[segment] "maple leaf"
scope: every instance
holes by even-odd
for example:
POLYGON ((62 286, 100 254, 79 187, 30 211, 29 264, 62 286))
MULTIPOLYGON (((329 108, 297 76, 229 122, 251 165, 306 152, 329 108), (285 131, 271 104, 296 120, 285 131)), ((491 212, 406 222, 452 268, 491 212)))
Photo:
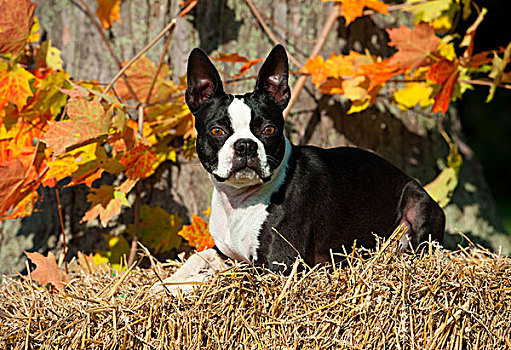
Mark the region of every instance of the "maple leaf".
POLYGON ((491 101, 496 91, 497 86, 501 83, 504 72, 508 64, 511 63, 511 41, 506 48, 504 54, 502 58, 495 52, 493 57, 491 71, 489 75, 490 78, 494 78, 486 101, 487 102, 491 101))
POLYGON ((233 78, 236 79, 248 72, 248 71, 252 66, 257 64, 262 61, 262 56, 261 58, 253 59, 248 61, 248 62, 241 66, 239 73, 234 76, 233 78))
POLYGON ((214 241, 209 232, 208 224, 200 217, 192 214, 192 223, 189 225, 184 225, 182 229, 177 233, 181 236, 186 239, 191 246, 195 247, 198 252, 212 247, 215 245, 214 241))
POLYGON ((438 84, 442 84, 449 78, 456 68, 457 66, 455 62, 444 59, 442 59, 439 61, 434 63, 429 69, 426 78, 438 84))
POLYGON ((342 3, 342 9, 343 15, 346 21, 346 27, 357 18, 363 16, 363 11, 365 7, 370 8, 378 12, 385 14, 387 13, 387 9, 389 5, 377 0, 323 0, 324 2, 329 1, 334 1, 342 3))
POLYGON ((107 134, 110 126, 110 118, 103 108, 98 99, 94 99, 90 101, 82 97, 71 97, 67 106, 67 113, 70 119, 51 123, 48 131, 44 136, 43 140, 48 146, 53 148, 55 155, 59 155, 65 152, 68 147, 76 146, 107 134))
POLYGON ((375 88, 383 84, 388 81, 393 77, 404 72, 400 69, 390 65, 390 61, 388 59, 380 62, 376 62, 371 64, 363 64, 358 67, 358 74, 367 77, 369 81, 368 91, 371 92, 375 88))
MULTIPOLYGON (((178 216, 167 212, 159 206, 155 207, 151 207, 147 205, 142 205, 140 212, 139 235, 140 241, 146 246, 152 249, 155 253, 168 252, 173 249, 178 249, 181 244, 181 237, 177 233, 182 227, 183 220, 178 216)), ((130 224, 127 231, 130 235, 133 235, 134 229, 134 225, 130 224)))
POLYGON ((302 71, 311 75, 311 79, 312 83, 316 85, 317 89, 320 85, 320 84, 327 80, 328 76, 328 72, 326 71, 324 62, 324 58, 320 56, 314 56, 316 57, 307 58, 306 64, 302 67, 302 71))
POLYGON ((34 206, 39 196, 36 190, 30 187, 24 191, 20 191, 18 196, 16 200, 18 202, 14 206, 9 209, 9 215, 1 216, 1 220, 15 219, 29 216, 33 213, 34 206))
POLYGON ((402 89, 396 90, 394 93, 394 98, 400 108, 404 110, 409 109, 414 107, 419 103, 421 107, 425 107, 430 105, 434 102, 430 97, 433 91, 433 88, 425 83, 419 83, 413 82, 411 83, 406 83, 406 87, 402 89))
POLYGON ((416 24, 422 21, 426 22, 430 22, 440 17, 445 10, 449 9, 452 4, 453 4, 453 0, 429 0, 425 2, 422 0, 407 0, 404 8, 406 12, 407 11, 414 13, 415 17, 414 18, 416 24))
POLYGON ((27 98, 34 96, 30 86, 30 81, 35 79, 35 76, 30 73, 16 64, 11 67, 5 62, 0 62, 0 109, 2 109, 10 102, 16 105, 19 112, 27 103, 27 98))
POLYGON ((102 264, 96 262, 93 255, 91 254, 87 255, 79 251, 77 252, 78 260, 81 272, 87 274, 92 274, 100 270, 102 264))
POLYGON ((98 6, 96 11, 96 15, 100 21, 101 25, 105 30, 111 27, 116 19, 119 23, 121 22, 120 11, 120 6, 121 0, 97 0, 98 6))
POLYGON ((422 22, 411 29, 405 26, 387 30, 388 33, 391 40, 389 43, 390 46, 395 46, 398 51, 388 60, 389 64, 396 66, 402 69, 410 69, 418 67, 426 63, 429 57, 436 52, 441 41, 435 34, 434 30, 429 24, 422 22))
POLYGON ((439 92, 435 96, 435 100, 434 104, 432 108, 432 112, 435 113, 441 112, 445 114, 449 106, 450 100, 454 90, 455 84, 458 80, 459 72, 455 70, 448 78, 442 86, 439 92))
POLYGON ((124 165, 126 169, 125 174, 128 178, 133 179, 140 179, 145 178, 151 175, 154 171, 156 167, 154 166, 157 160, 155 152, 149 149, 150 147, 142 143, 140 143, 132 149, 128 151, 124 154, 120 160, 120 163, 124 165))
POLYGON ((236 62, 249 62, 249 59, 245 57, 241 56, 237 53, 223 54, 225 53, 219 53, 219 57, 211 57, 212 60, 235 63, 236 62))
POLYGON ((475 34, 478 27, 482 21, 487 12, 487 8, 483 8, 476 19, 474 23, 468 28, 464 37, 460 45, 460 47, 466 47, 466 49, 463 55, 464 58, 468 58, 472 56, 473 52, 475 34))
POLYGON ((119 189, 121 188, 108 185, 103 185, 98 188, 91 188, 89 193, 87 196, 87 201, 92 203, 90 208, 87 211, 81 221, 82 222, 90 222, 99 216, 100 221, 103 227, 106 227, 109 221, 115 216, 119 214, 123 206, 130 206, 130 204, 127 200, 126 193, 119 189))
POLYGON ((0 3, 0 54, 11 53, 15 56, 23 49, 30 35, 31 29, 34 22, 33 16, 37 3, 30 0, 2 0, 0 3))
POLYGON ((45 257, 41 254, 36 252, 32 253, 26 251, 24 252, 31 261, 36 265, 36 269, 30 273, 32 279, 36 281, 41 285, 45 285, 49 283, 53 284, 58 290, 64 290, 66 284, 70 282, 69 276, 65 272, 60 269, 57 264, 55 255, 50 251, 47 257, 45 257))
POLYGON ((19 159, 13 159, 0 164, 0 197, 2 200, 0 203, 0 217, 9 210, 13 204, 16 204, 20 190, 25 180, 25 172, 27 171, 19 159))
MULTIPOLYGON (((143 55, 132 64, 125 72, 126 77, 136 96, 139 101, 146 101, 157 67, 150 59, 143 55)), ((170 75, 170 68, 165 64, 163 64, 159 72, 151 94, 151 101, 157 101, 167 99, 179 91, 176 86, 170 82, 166 82, 164 79, 170 75)), ((115 88, 116 93, 121 99, 126 100, 132 99, 132 96, 124 80, 125 79, 120 79, 115 88)), ((127 63, 124 61, 123 65, 127 63)))

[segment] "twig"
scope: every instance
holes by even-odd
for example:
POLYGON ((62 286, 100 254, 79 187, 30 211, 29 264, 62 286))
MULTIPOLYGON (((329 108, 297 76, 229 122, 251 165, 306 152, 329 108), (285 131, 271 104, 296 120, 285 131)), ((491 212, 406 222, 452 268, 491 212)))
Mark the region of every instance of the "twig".
MULTIPOLYGON (((315 45, 311 51, 310 57, 317 56, 325 44, 329 34, 333 28, 336 21, 340 17, 341 13, 341 7, 340 3, 335 3, 333 8, 325 22, 323 28, 316 41, 315 45)), ((303 75, 298 78, 293 87, 291 94, 291 98, 287 107, 284 112, 284 119, 288 116, 292 107, 296 101, 307 79, 307 75, 303 75)))
POLYGON ((166 52, 169 46, 172 39, 175 27, 173 25, 169 31, 169 34, 165 43, 159 59, 155 75, 154 75, 145 102, 146 105, 150 103, 151 95, 155 85, 158 76, 161 69, 166 52))
POLYGON ((166 32, 174 28, 176 24, 176 19, 173 19, 156 37, 139 52, 125 64, 109 83, 103 91, 105 93, 112 88, 112 86, 124 73, 131 65, 155 44, 158 40, 164 36, 166 32))
MULTIPOLYGON (((82 7, 85 11, 98 32, 103 42, 106 46, 111 56, 115 62, 118 68, 122 70, 122 64, 116 55, 111 46, 109 41, 106 36, 103 30, 96 21, 95 17, 90 8, 85 2, 84 0, 77 0, 82 7)), ((124 76, 125 82, 128 89, 133 99, 138 101, 136 96, 126 76, 124 76)))
MULTIPOLYGON (((252 2, 251 0, 245 0, 250 9, 256 18, 263 29, 274 43, 275 44, 281 44, 281 41, 275 36, 271 30, 267 25, 261 15, 259 11, 252 2)), ((289 59, 298 67, 302 67, 303 65, 292 55, 288 52, 289 59)))
POLYGON ((68 267, 66 256, 67 248, 66 244, 65 229, 63 221, 63 217, 62 213, 60 197, 57 184, 55 184, 55 191, 56 195, 58 212, 59 216, 60 224, 62 232, 63 241, 63 245, 64 263, 66 274, 69 274, 68 267))

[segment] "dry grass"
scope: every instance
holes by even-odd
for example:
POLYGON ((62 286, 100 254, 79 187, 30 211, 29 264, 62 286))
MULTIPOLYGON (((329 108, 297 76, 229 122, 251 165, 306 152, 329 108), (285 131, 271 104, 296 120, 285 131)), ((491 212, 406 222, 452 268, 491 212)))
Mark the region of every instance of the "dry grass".
POLYGON ((176 298, 163 294, 154 296, 148 293, 149 286, 156 281, 155 270, 164 275, 161 264, 150 269, 136 268, 120 277, 107 270, 100 273, 76 275, 64 292, 51 292, 26 280, 10 279, 0 286, 0 349, 185 349, 194 348, 217 349, 326 349, 498 349, 511 348, 511 259, 493 254, 479 247, 453 252, 429 246, 429 255, 397 254, 394 239, 386 243, 376 252, 362 258, 356 252, 348 257, 345 267, 317 267, 297 273, 298 261, 287 276, 266 273, 245 267, 236 266, 214 277, 194 293, 176 298))

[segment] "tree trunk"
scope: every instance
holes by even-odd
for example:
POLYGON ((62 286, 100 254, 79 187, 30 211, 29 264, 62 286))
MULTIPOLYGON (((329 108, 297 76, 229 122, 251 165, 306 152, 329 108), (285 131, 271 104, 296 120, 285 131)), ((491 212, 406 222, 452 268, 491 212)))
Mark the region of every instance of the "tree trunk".
MULTIPOLYGON (((473 240, 495 249, 502 245, 502 253, 511 254, 511 238, 504 231, 496 212, 494 201, 483 177, 480 165, 464 138, 455 107, 443 118, 420 111, 401 112, 383 100, 377 105, 357 115, 346 115, 347 103, 341 96, 321 96, 308 81, 286 124, 288 137, 296 143, 314 144, 326 147, 348 145, 369 149, 387 158, 424 184, 433 179, 444 164, 449 149, 439 132, 441 126, 458 145, 464 160, 460 173, 460 180, 452 201, 445 210, 448 218, 446 242, 452 248, 462 239, 455 233, 460 230, 473 240)), ((187 56, 192 47, 199 46, 211 54, 236 52, 251 58, 265 56, 274 44, 263 30, 245 2, 230 0, 200 1, 191 14, 179 19, 168 55, 168 62, 172 67, 176 78, 185 74, 187 56)), ((42 28, 53 44, 61 50, 66 69, 75 79, 94 80, 107 83, 118 70, 86 14, 70 0, 44 0, 39 2, 37 12, 42 28)), ((179 167, 166 164, 152 177, 144 182, 143 201, 152 205, 158 205, 187 219, 190 212, 196 213, 208 207, 211 189, 206 173, 196 161, 182 161, 179 167)), ((297 60, 304 63, 333 4, 306 0, 262 0, 253 2, 264 15, 270 18, 269 26, 297 60)), ((41 208, 32 217, 0 223, 0 273, 23 269, 25 260, 20 253, 24 250, 43 250, 60 248, 58 217, 52 190, 45 190, 41 208)), ((108 35, 116 53, 121 60, 127 60, 147 44, 179 11, 177 0, 130 0, 121 3, 121 23, 115 23, 108 35)), ((374 54, 390 55, 384 28, 407 21, 406 16, 391 17, 376 15, 373 20, 369 18, 358 19, 347 28, 341 18, 322 52, 327 57, 331 52, 368 51, 374 54)), ((98 247, 102 239, 100 233, 113 232, 122 233, 133 218, 129 209, 105 230, 94 224, 81 224, 80 220, 88 206, 83 187, 62 190, 66 232, 70 237, 71 253, 78 249, 89 252, 98 247)), ((242 92, 251 90, 256 80, 252 79, 226 85, 228 92, 242 92)), ((165 40, 161 41, 146 55, 156 62, 165 40)), ((232 76, 239 67, 228 64, 218 64, 221 71, 232 76)), ((95 0, 85 0, 95 12, 95 0)), ((291 63, 291 70, 296 72, 300 68, 291 63)), ((296 79, 296 75, 291 77, 291 85, 296 79)))

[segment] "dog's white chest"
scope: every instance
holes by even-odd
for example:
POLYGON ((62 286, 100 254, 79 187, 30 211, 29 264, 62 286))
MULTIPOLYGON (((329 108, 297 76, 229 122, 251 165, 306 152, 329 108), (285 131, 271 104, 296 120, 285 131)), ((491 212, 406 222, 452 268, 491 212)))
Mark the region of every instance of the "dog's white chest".
POLYGON ((245 261, 250 263, 257 259, 257 250, 259 246, 259 234, 262 226, 268 216, 267 207, 269 205, 261 201, 235 208, 228 204, 217 189, 214 189, 212 201, 212 208, 210 220, 210 232, 218 248, 226 255, 234 259, 245 261))

